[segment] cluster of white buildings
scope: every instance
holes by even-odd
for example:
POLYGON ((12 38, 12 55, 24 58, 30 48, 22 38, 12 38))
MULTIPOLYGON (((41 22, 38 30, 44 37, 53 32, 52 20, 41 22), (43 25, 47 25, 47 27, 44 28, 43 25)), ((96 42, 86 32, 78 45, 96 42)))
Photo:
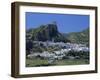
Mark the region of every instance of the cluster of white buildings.
MULTIPOLYGON (((32 53, 27 56, 30 58, 37 57, 41 57, 47 59, 48 59, 48 63, 52 63, 55 59, 59 59, 57 60, 61 59, 66 56, 67 53, 72 50, 75 51, 87 51, 85 52, 89 51, 89 48, 87 47, 85 46, 87 45, 81 44, 69 43, 57 42, 58 43, 50 42, 45 43, 47 42, 37 42, 40 44, 41 43, 45 46, 56 46, 54 45, 65 47, 65 48, 60 50, 51 52, 45 51, 41 53, 37 52, 36 53, 32 52, 30 52, 32 53)), ((74 59, 72 58, 74 57, 70 56, 71 59, 74 59)))
POLYGON ((55 51, 51 52, 45 51, 41 53, 36 53, 30 52, 32 53, 27 56, 30 58, 37 57, 38 56, 42 57, 46 59, 50 58, 61 59, 65 56, 64 52, 66 52, 67 54, 68 50, 69 49, 61 49, 63 50, 55 51))
POLYGON ((42 44, 46 47, 51 46, 57 46, 64 47, 64 49, 70 49, 76 51, 89 51, 89 47, 88 47, 84 44, 69 43, 59 42, 46 41, 48 42, 36 41, 35 42, 35 43, 42 44))
POLYGON ((30 58, 39 56, 47 59, 49 58, 62 59, 68 52, 72 50, 77 51, 85 51, 83 50, 88 51, 88 48, 85 49, 85 47, 80 47, 82 48, 75 48, 69 49, 71 48, 67 49, 62 49, 58 51, 54 51, 52 52, 45 51, 41 53, 37 53, 31 52, 32 53, 27 56, 30 58))

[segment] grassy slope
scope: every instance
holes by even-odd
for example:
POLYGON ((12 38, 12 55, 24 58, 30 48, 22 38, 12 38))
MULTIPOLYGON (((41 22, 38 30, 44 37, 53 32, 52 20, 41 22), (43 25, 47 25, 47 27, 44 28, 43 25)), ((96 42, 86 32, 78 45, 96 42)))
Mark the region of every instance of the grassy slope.
POLYGON ((73 59, 75 60, 67 60, 69 59, 63 60, 58 60, 56 61, 52 64, 48 64, 48 61, 47 60, 43 60, 35 58, 31 59, 26 59, 26 67, 30 67, 43 66, 52 66, 56 65, 54 66, 58 65, 56 66, 65 65, 78 65, 85 64, 89 64, 89 61, 85 59, 79 59, 81 60, 75 59, 77 60, 73 59))
POLYGON ((89 28, 80 32, 75 32, 67 34, 67 38, 72 42, 79 43, 88 43, 89 41, 89 28))

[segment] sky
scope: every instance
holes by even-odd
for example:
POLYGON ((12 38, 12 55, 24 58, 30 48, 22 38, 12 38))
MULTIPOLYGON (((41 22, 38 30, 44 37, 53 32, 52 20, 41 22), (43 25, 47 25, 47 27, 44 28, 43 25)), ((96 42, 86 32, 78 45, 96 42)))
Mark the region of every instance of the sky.
POLYGON ((83 30, 89 27, 89 15, 82 15, 68 14, 55 14, 51 13, 53 14, 49 13, 38 13, 30 12, 26 12, 25 17, 26 25, 26 29, 35 28, 37 28, 41 25, 43 25, 51 23, 55 21, 56 21, 58 27, 58 31, 62 33, 63 33, 78 32, 83 30))

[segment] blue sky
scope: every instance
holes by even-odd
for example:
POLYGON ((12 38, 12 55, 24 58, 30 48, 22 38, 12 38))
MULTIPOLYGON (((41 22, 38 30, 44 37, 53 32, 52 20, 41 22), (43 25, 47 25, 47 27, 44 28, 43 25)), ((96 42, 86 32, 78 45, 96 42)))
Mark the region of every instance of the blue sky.
POLYGON ((39 27, 40 25, 45 24, 51 23, 55 21, 56 21, 58 28, 59 32, 65 33, 74 32, 78 32, 83 30, 89 27, 89 15, 81 15, 67 14, 58 14, 44 13, 40 13, 26 12, 25 17, 26 15, 26 29, 35 28, 39 27))

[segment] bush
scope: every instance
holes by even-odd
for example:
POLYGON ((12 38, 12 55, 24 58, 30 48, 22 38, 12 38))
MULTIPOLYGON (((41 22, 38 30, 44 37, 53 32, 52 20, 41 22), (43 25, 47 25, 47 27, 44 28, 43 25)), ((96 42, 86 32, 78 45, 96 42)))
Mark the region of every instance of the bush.
POLYGON ((83 59, 89 59, 89 52, 79 51, 79 52, 72 50, 70 51, 66 54, 66 56, 70 56, 77 57, 77 56, 83 59))

